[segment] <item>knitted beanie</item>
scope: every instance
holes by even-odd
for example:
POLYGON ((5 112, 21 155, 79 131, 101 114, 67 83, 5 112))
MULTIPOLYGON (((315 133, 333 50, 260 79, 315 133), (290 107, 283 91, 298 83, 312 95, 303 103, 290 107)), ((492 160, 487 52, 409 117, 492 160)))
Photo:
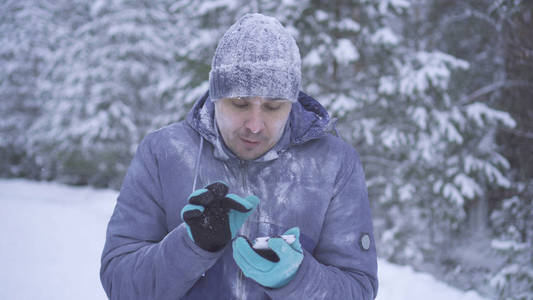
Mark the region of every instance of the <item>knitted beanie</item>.
POLYGON ((229 28, 220 41, 215 52, 209 77, 209 87, 210 98, 214 101, 224 98, 245 97, 261 97, 269 99, 285 99, 296 103, 301 83, 301 61, 298 47, 294 39, 277 19, 256 13, 245 15, 229 28))

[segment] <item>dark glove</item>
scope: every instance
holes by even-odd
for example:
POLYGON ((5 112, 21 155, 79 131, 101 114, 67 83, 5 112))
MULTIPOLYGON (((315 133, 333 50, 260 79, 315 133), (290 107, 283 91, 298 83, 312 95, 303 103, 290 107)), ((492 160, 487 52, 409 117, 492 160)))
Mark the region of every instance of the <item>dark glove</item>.
POLYGON ((203 249, 208 251, 215 252, 221 249, 235 236, 247 218, 252 212, 259 202, 259 199, 253 195, 243 198, 233 194, 227 194, 229 189, 223 182, 216 182, 204 188, 194 191, 188 198, 189 203, 182 209, 181 214, 182 218, 186 224, 189 235, 196 244, 203 249))

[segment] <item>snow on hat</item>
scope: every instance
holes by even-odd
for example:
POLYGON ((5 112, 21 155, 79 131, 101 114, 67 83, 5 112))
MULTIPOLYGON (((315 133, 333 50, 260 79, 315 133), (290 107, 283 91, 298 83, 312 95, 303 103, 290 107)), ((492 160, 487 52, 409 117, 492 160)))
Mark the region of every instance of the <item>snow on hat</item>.
POLYGON ((229 28, 220 41, 215 52, 209 77, 210 89, 209 87, 210 98, 214 101, 224 98, 245 97, 261 97, 273 99, 286 99, 296 103, 301 83, 301 60, 298 47, 294 39, 277 19, 256 13, 245 15, 229 28))

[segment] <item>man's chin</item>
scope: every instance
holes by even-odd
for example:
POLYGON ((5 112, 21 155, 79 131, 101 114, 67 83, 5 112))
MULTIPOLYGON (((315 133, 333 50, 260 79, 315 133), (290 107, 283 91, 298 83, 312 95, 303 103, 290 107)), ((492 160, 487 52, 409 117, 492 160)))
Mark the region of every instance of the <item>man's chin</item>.
POLYGON ((253 160, 259 158, 273 147, 265 147, 266 143, 263 141, 256 143, 248 143, 241 139, 240 138, 235 146, 237 146, 236 149, 232 149, 232 152, 239 158, 243 160, 253 160))
POLYGON ((267 152, 259 149, 251 149, 241 148, 240 151, 234 152, 240 159, 245 160, 253 160, 258 158, 267 152))
POLYGON ((255 153, 245 152, 246 153, 241 153, 237 154, 238 157, 243 160, 253 160, 261 156, 264 153, 259 154, 255 153))

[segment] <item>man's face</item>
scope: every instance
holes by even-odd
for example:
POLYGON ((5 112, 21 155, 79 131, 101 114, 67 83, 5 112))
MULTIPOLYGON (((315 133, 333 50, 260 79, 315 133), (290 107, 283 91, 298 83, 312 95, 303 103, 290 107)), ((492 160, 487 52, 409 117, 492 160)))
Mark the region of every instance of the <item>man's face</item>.
POLYGON ((289 116, 293 104, 287 100, 270 100, 259 97, 252 98, 228 98, 219 100, 215 102, 215 118, 219 129, 225 143, 239 158, 246 160, 252 160, 258 158, 272 148, 280 139, 289 116))

